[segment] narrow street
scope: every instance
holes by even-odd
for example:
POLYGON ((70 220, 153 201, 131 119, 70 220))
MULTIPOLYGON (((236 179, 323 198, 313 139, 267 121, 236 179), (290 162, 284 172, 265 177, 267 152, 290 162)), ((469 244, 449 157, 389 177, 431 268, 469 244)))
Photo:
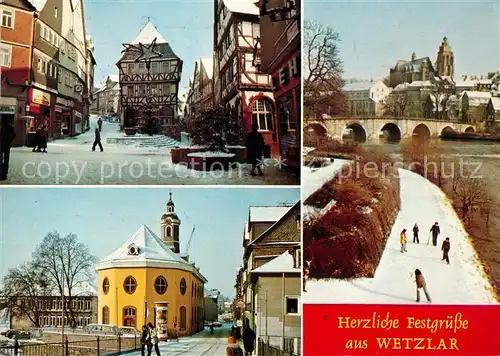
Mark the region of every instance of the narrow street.
MULTIPOLYGON (((171 341, 160 343, 160 351, 162 355, 175 356, 222 356, 226 354, 227 339, 230 333, 231 323, 224 323, 222 327, 214 329, 213 335, 207 327, 205 330, 190 337, 180 338, 178 342, 174 341, 171 341)), ((141 351, 129 354, 133 356, 141 356, 141 351)), ((155 354, 153 349, 152 355, 155 354)))
POLYGON ((202 185, 291 185, 298 184, 297 178, 291 174, 280 169, 277 160, 267 160, 264 170, 265 176, 251 177, 249 165, 244 164, 228 171, 203 172, 190 169, 183 164, 172 164, 169 143, 164 136, 155 136, 152 140, 158 140, 160 147, 131 145, 108 143, 108 139, 123 136, 119 131, 119 123, 104 122, 101 135, 104 152, 100 152, 98 146, 95 152, 91 151, 94 138, 94 130, 97 125, 95 117, 91 119, 89 131, 76 137, 56 140, 48 142, 47 153, 34 152, 28 147, 16 147, 11 150, 10 164, 8 180, 2 184, 31 185, 62 184, 67 185, 99 185, 103 184, 144 185, 187 185, 191 184, 202 185))

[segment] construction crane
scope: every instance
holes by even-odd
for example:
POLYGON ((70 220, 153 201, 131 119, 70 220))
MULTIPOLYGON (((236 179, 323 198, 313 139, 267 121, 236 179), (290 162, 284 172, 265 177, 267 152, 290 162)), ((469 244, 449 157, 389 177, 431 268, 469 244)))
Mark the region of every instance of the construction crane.
POLYGON ((189 250, 191 245, 192 239, 194 235, 195 231, 195 227, 194 225, 190 236, 186 247, 185 254, 187 255, 189 254, 189 250))

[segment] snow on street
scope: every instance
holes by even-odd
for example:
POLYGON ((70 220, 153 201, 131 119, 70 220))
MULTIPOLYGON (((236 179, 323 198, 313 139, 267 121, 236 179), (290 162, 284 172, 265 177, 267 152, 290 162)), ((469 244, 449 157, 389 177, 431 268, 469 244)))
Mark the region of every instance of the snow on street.
POLYGON ((243 164, 230 171, 222 171, 204 172, 192 170, 181 164, 173 164, 171 160, 170 147, 141 147, 107 143, 108 138, 123 135, 119 131, 119 124, 115 123, 103 122, 101 137, 104 152, 100 152, 98 146, 95 152, 90 151, 94 140, 94 130, 97 125, 95 117, 91 119, 89 131, 73 138, 60 139, 48 142, 47 153, 34 153, 30 147, 14 147, 11 151, 10 163, 8 180, 1 184, 32 185, 63 184, 70 185, 126 184, 131 185, 161 185, 165 184, 178 185, 192 184, 203 185, 293 185, 298 184, 297 177, 281 169, 276 160, 267 160, 264 169, 264 176, 251 176, 249 165, 243 164))
MULTIPOLYGON (((189 337, 180 338, 178 342, 170 340, 159 344, 161 354, 171 356, 220 356, 226 354, 227 341, 230 331, 231 324, 226 323, 220 328, 216 328, 212 335, 208 329, 189 337)), ((138 352, 128 354, 134 356, 140 356, 142 352, 138 352)), ((151 355, 155 355, 154 349, 151 355)))
MULTIPOLYGON (((416 268, 421 270, 426 280, 428 290, 434 304, 497 304, 493 290, 480 264, 476 254, 459 219, 445 195, 440 189, 422 177, 410 171, 400 169, 401 199, 401 209, 389 237, 379 265, 373 278, 362 278, 349 281, 343 280, 316 280, 310 279, 307 283, 307 292, 303 294, 304 303, 360 303, 403 304, 416 303, 416 288, 413 273, 416 268), (441 229, 437 247, 428 242, 430 228, 437 220, 441 229), (441 244, 446 237, 450 237, 451 249, 449 253, 450 265, 442 261, 441 244), (400 233, 405 227, 407 231, 407 252, 400 253, 400 233), (420 229, 420 244, 413 243, 412 227, 416 222, 420 229)), ((421 303, 427 303, 425 297, 421 290, 421 303)))

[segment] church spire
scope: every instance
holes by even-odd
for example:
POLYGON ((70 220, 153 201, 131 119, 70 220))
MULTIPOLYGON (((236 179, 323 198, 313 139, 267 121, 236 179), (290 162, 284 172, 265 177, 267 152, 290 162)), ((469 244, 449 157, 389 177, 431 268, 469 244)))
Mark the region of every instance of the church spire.
POLYGON ((169 199, 166 204, 166 213, 162 215, 161 222, 161 237, 164 242, 172 251, 176 253, 180 253, 179 232, 179 227, 181 222, 174 210, 175 205, 172 198, 172 194, 170 191, 169 195, 169 199))

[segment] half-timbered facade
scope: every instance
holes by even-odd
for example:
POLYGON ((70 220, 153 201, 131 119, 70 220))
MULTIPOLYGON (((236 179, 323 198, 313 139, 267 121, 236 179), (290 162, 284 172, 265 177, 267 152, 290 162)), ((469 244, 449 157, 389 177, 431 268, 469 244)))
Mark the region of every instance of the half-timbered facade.
POLYGON ((228 107, 236 113, 241 123, 241 131, 242 137, 251 130, 252 123, 256 123, 264 137, 266 143, 270 148, 271 155, 275 157, 279 156, 276 115, 271 77, 266 73, 262 72, 255 64, 255 58, 259 56, 261 52, 258 39, 260 35, 259 9, 254 0, 217 0, 214 4, 214 95, 216 103, 228 107))
POLYGON ((117 64, 119 69, 120 97, 120 107, 121 123, 124 128, 152 126, 147 121, 148 116, 145 112, 152 110, 151 119, 156 130, 178 139, 180 135, 180 129, 177 121, 178 94, 183 62, 174 52, 168 43, 162 36, 151 22, 148 22, 137 37, 131 44, 138 46, 140 42, 145 46, 152 46, 152 49, 162 55, 152 59, 149 71, 144 61, 135 61, 140 55, 135 51, 125 51, 117 64))
POLYGON ((25 124, 22 118, 25 114, 26 106, 26 94, 30 78, 31 62, 31 50, 33 35, 33 25, 35 9, 28 1, 22 0, 5 0, 0 3, 0 29, 1 33, 0 40, 0 70, 1 74, 0 117, 9 119, 14 125, 17 133, 14 145, 23 145, 25 137, 25 124))
POLYGON ((212 107, 214 103, 213 90, 213 58, 201 58, 196 61, 192 79, 189 84, 189 88, 186 105, 190 107, 186 111, 190 113, 185 119, 188 121, 194 116, 212 107))

